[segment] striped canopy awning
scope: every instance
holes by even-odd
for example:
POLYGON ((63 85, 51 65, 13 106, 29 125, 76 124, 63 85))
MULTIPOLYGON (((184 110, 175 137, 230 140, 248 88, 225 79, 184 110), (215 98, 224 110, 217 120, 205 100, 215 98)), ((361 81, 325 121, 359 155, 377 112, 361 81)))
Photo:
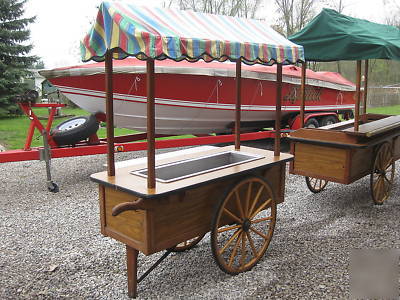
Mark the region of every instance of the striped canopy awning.
POLYGON ((104 61, 107 50, 114 50, 114 59, 123 59, 129 56, 135 56, 140 59, 152 58, 162 60, 167 58, 177 61, 185 60, 194 61, 201 59, 208 61, 216 60, 221 61, 229 60, 234 61, 240 58, 246 63, 251 64, 295 63, 304 60, 303 47, 291 42, 272 29, 264 21, 201 13, 172 9, 141 7, 126 3, 116 2, 103 2, 100 6, 96 21, 81 43, 82 61, 104 61))

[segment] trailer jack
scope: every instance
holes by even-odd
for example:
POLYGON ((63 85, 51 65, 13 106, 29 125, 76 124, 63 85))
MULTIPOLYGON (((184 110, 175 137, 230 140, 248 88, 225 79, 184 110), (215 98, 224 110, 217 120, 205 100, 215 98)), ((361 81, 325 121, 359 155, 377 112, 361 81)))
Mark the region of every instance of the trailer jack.
POLYGON ((48 190, 51 192, 55 193, 59 192, 59 188, 57 184, 56 183, 52 181, 51 174, 51 156, 50 147, 48 141, 48 134, 46 130, 43 130, 42 133, 44 148, 39 149, 40 162, 41 161, 45 161, 46 166, 47 186, 48 190))

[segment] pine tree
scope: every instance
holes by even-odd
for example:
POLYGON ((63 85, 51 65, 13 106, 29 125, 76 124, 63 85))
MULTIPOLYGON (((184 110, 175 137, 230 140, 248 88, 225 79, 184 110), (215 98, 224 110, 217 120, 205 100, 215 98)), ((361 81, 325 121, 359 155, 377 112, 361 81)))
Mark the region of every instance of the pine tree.
POLYGON ((21 79, 29 74, 28 68, 39 59, 35 56, 28 56, 33 45, 27 44, 30 36, 30 31, 26 28, 30 23, 34 22, 35 17, 29 18, 24 18, 24 5, 27 0, 0 0, 0 116, 18 112, 18 107, 14 100, 16 95, 23 93, 25 89, 25 84, 21 82, 21 79))

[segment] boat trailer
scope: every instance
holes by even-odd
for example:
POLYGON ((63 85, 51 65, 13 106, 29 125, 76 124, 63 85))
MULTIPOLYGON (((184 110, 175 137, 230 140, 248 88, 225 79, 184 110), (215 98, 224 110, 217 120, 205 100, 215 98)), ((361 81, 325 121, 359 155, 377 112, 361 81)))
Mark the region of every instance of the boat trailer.
MULTIPOLYGON (((96 134, 92 135, 85 141, 80 142, 73 145, 61 146, 57 145, 50 134, 55 115, 58 108, 65 107, 67 104, 57 103, 43 103, 21 102, 19 105, 24 113, 30 120, 30 124, 27 133, 24 149, 8 150, 0 152, 0 163, 39 160, 45 162, 46 170, 46 184, 49 191, 54 193, 59 191, 58 185, 52 180, 51 165, 51 159, 58 158, 106 154, 108 146, 105 138, 98 138, 96 134), (34 111, 33 108, 49 108, 49 114, 47 124, 44 125, 34 111), (43 147, 31 147, 35 129, 38 131, 43 139, 43 147)), ((160 139, 156 140, 155 145, 156 149, 215 144, 233 143, 235 139, 235 134, 228 134, 224 135, 213 135, 197 136, 190 138, 160 139)), ((138 151, 142 151, 147 149, 147 133, 138 133, 129 135, 115 137, 114 148, 114 153, 138 151)), ((247 141, 274 138, 277 133, 273 130, 267 130, 258 132, 242 133, 240 136, 241 141, 247 141)), ((293 130, 281 130, 281 137, 286 137, 293 130)), ((157 138, 173 137, 166 135, 156 135, 157 138)))

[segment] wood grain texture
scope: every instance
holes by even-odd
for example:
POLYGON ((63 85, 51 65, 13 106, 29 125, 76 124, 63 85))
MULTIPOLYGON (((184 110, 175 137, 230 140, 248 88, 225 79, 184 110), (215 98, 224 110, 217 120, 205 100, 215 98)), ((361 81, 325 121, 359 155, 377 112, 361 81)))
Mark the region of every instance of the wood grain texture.
POLYGON ((348 183, 351 183, 371 173, 372 166, 374 159, 374 147, 363 149, 353 149, 351 154, 350 176, 348 179, 348 183))
POLYGON ((340 181, 338 182, 345 180, 345 171, 347 160, 346 152, 350 150, 308 144, 296 143, 294 147, 294 151, 295 159, 293 165, 293 172, 296 174, 300 174, 312 177, 320 178, 321 175, 340 181))
POLYGON ((105 210, 106 212, 105 205, 105 190, 104 186, 100 185, 99 186, 99 204, 100 222, 101 232, 103 235, 107 235, 105 233, 106 219, 105 210))
POLYGON ((285 188, 286 169, 286 165, 277 165, 270 168, 269 168, 264 171, 262 176, 267 180, 271 187, 273 192, 275 195, 277 204, 284 202, 285 188))
POLYGON ((110 236, 126 244, 127 239, 130 240, 129 245, 145 253, 147 252, 147 246, 145 243, 145 233, 146 211, 141 210, 133 211, 126 211, 115 217, 111 215, 112 208, 118 204, 129 201, 133 201, 137 200, 137 197, 106 187, 105 190, 105 232, 110 236), (115 236, 117 232, 120 236, 115 236), (122 240, 121 236, 125 237, 122 240))

